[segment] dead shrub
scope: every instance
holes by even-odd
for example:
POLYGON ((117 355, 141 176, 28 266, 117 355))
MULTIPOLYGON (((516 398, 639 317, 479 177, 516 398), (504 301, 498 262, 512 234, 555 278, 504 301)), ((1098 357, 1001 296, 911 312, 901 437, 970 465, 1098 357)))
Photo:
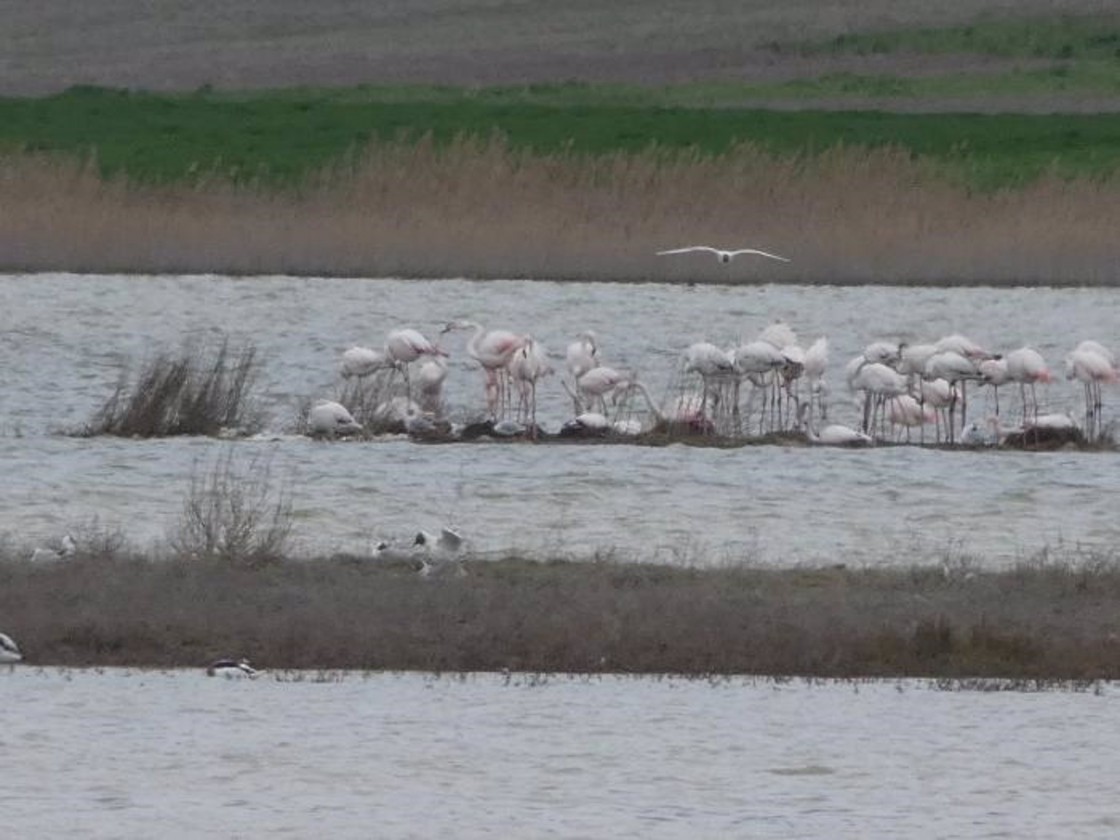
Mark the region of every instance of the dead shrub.
POLYGON ((292 501, 289 487, 275 485, 268 455, 253 455, 245 465, 237 463, 232 449, 226 449, 207 470, 201 470, 196 462, 179 522, 169 538, 174 552, 187 557, 218 559, 232 564, 257 567, 278 561, 287 550, 292 528, 292 501))

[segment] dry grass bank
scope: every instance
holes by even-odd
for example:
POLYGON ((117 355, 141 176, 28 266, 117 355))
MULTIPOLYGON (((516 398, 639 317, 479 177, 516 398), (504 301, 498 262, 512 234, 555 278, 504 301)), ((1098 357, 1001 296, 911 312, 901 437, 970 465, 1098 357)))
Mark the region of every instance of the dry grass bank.
POLYGON ((510 150, 501 142, 462 141, 441 150, 428 143, 376 146, 350 165, 321 175, 297 191, 279 192, 209 179, 192 186, 139 186, 99 177, 91 167, 27 155, 0 158, 0 268, 25 271, 286 273, 306 275, 515 277, 639 281, 874 283, 1112 284, 1120 280, 1115 234, 1120 227, 1120 181, 1042 179, 1028 188, 977 194, 895 150, 839 150, 808 159, 775 158, 749 146, 715 158, 653 153, 582 158, 573 155, 535 156, 510 150), (726 267, 701 256, 656 257, 657 249, 700 242, 761 247, 793 257, 791 264, 738 260, 726 267))
POLYGON ((31 664, 198 666, 217 656, 244 655, 266 668, 497 670, 769 675, 998 677, 1040 679, 1120 678, 1120 570, 1113 561, 1090 567, 1042 564, 1001 573, 973 573, 965 566, 886 571, 837 569, 765 570, 741 568, 705 570, 598 562, 469 562, 467 577, 424 579, 406 565, 380 565, 358 557, 282 562, 255 569, 224 562, 185 559, 149 561, 111 550, 38 566, 11 557, 0 561, 0 618, 3 630, 17 639, 31 664))

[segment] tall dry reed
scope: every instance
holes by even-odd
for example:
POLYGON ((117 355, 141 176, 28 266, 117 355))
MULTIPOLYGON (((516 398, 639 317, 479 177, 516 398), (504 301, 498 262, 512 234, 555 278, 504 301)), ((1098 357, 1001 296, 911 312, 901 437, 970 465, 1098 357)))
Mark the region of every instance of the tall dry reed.
POLYGON ((127 373, 123 373, 114 391, 79 433, 84 436, 111 435, 126 437, 156 437, 180 435, 246 435, 259 430, 263 419, 252 393, 259 367, 255 346, 247 345, 236 351, 230 349, 228 337, 208 352, 205 348, 188 348, 178 355, 160 354, 145 363, 133 383, 129 383, 127 373))
POLYGON ((1120 226, 1120 180, 1094 181, 1045 177, 1027 187, 989 193, 974 192, 899 150, 837 149, 812 157, 777 157, 747 145, 718 156, 664 151, 596 156, 534 154, 510 149, 502 140, 462 139, 442 147, 429 141, 379 144, 287 191, 210 179, 191 185, 152 186, 99 177, 90 165, 27 155, 0 158, 0 267, 9 270, 274 273, 317 275, 519 277, 599 280, 854 283, 996 283, 1111 284, 1120 280, 1114 237, 1120 226), (738 260, 727 266, 699 256, 657 257, 658 249, 693 243, 760 246, 792 257, 790 264, 738 260))

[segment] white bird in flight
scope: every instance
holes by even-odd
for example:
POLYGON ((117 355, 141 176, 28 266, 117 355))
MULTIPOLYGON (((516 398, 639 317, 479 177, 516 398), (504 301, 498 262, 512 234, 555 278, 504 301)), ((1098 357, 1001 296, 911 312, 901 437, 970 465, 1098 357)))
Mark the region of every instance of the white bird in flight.
POLYGON ((756 255, 779 261, 790 262, 788 258, 757 249, 745 248, 734 250, 726 250, 704 245, 697 245, 668 250, 658 251, 656 255, 670 255, 701 251, 714 254, 721 263, 730 263, 734 257, 744 254, 756 255))

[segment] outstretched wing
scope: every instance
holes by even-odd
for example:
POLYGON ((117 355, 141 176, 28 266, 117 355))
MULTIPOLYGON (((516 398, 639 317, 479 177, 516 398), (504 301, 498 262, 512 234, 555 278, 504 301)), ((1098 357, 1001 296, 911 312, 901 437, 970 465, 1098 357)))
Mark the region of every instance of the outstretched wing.
POLYGON ((789 258, 756 249, 745 248, 732 251, 729 253, 733 256, 744 254, 748 254, 761 256, 772 259, 785 262, 790 262, 789 258))
POLYGON ((679 254, 691 252, 702 251, 720 255, 720 250, 710 246, 698 245, 696 246, 689 246, 675 249, 658 251, 656 255, 666 255, 679 254))
POLYGON ((459 550, 463 541, 462 535, 447 527, 442 527, 439 541, 442 548, 450 552, 455 552, 459 550))

